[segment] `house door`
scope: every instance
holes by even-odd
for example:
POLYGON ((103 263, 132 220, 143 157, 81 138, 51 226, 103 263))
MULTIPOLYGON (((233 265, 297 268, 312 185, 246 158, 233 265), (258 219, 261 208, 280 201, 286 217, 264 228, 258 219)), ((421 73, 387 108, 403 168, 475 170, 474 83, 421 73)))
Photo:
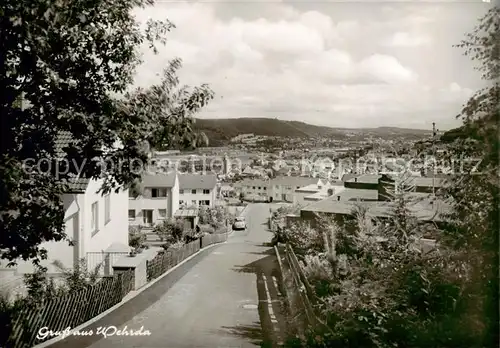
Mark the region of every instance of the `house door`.
POLYGON ((286 197, 287 195, 286 194, 282 194, 282 201, 286 201, 287 200, 286 197))
POLYGON ((269 202, 272 203, 273 201, 273 197, 271 197, 273 196, 269 197, 269 202))
POLYGON ((143 223, 148 226, 152 225, 153 223, 153 210, 143 210, 143 223))

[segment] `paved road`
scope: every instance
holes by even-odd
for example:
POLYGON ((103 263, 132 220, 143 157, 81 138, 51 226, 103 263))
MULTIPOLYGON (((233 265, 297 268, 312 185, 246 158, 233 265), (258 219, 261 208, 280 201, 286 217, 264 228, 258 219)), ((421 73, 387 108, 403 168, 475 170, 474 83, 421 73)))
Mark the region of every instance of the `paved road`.
POLYGON ((254 347, 258 346, 271 347, 271 342, 280 343, 284 330, 281 310, 281 295, 278 289, 277 262, 272 248, 263 244, 270 241, 272 234, 268 231, 266 222, 269 215, 269 204, 251 204, 246 211, 248 231, 235 231, 226 244, 215 248, 148 308, 132 317, 121 328, 125 326, 130 330, 138 330, 142 326, 152 335, 135 337, 114 336, 94 342, 90 347, 94 348, 115 347, 173 348, 216 347, 226 348, 233 347, 254 347))

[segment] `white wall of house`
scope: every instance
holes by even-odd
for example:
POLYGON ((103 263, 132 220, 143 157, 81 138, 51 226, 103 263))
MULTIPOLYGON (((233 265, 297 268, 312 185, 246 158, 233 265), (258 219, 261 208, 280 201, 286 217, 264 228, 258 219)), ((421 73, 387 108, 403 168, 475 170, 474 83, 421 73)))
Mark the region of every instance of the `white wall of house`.
POLYGON ((270 186, 258 183, 256 184, 252 184, 246 185, 242 187, 242 191, 246 197, 252 197, 259 196, 264 197, 267 199, 269 196, 269 187, 270 186))
MULTIPOLYGON (((58 269, 52 265, 54 261, 59 260, 67 268, 72 268, 78 260, 86 256, 88 252, 100 252, 108 248, 111 244, 118 243, 128 245, 128 223, 127 219, 128 203, 128 190, 122 190, 118 193, 113 192, 109 193, 109 221, 106 223, 106 198, 97 192, 103 183, 99 180, 91 180, 84 194, 66 194, 62 196, 65 212, 65 234, 74 241, 74 246, 70 246, 67 241, 54 241, 42 243, 41 247, 46 249, 48 258, 40 263, 48 269, 48 273, 59 273, 58 269), (94 233, 92 226, 92 204, 97 202, 98 211, 97 218, 98 232, 94 233)), ((16 271, 20 274, 32 273, 34 269, 31 261, 19 261, 16 271)))
POLYGON ((171 199, 170 200, 170 208, 169 206, 170 212, 170 216, 174 216, 175 212, 179 209, 180 205, 179 200, 180 200, 179 193, 179 178, 176 174, 174 185, 171 190, 170 195, 171 199))
MULTIPOLYGON (((78 242, 81 238, 81 233, 84 227, 83 222, 81 218, 84 205, 84 194, 66 194, 62 197, 65 213, 65 232, 68 237, 75 241, 75 245, 71 247, 67 241, 53 241, 42 243, 39 247, 46 249, 48 258, 40 262, 41 266, 47 267, 49 273, 59 273, 58 269, 51 264, 58 259, 66 267, 73 267, 74 264, 81 256, 84 251, 83 246, 78 242)), ((30 261, 25 261, 19 260, 15 269, 18 274, 32 273, 35 269, 30 261)))
POLYGON ((90 252, 100 252, 105 250, 114 243, 118 243, 128 245, 128 190, 121 190, 117 193, 112 191, 107 198, 100 193, 96 193, 102 185, 102 181, 91 181, 88 186, 84 196, 85 207, 84 212, 84 221, 83 246, 85 253, 90 252), (92 227, 92 205, 97 202, 97 230, 92 227), (105 202, 109 198, 109 203, 105 202), (109 207, 109 214, 107 211, 109 207))
MULTIPOLYGON (((177 208, 172 205, 175 194, 171 188, 166 188, 167 192, 166 197, 159 197, 155 198, 151 197, 146 193, 146 195, 140 195, 136 198, 128 198, 128 210, 131 210, 135 211, 135 217, 131 218, 129 214, 128 223, 131 225, 138 225, 147 226, 144 219, 146 210, 152 210, 152 224, 156 224, 161 223, 164 219, 172 217, 172 211, 177 208)), ((145 190, 149 192, 148 189, 145 190)))
POLYGON ((208 193, 204 193, 204 189, 186 189, 180 190, 179 195, 178 202, 182 202, 184 206, 199 205, 199 202, 209 200, 209 206, 212 207, 215 205, 216 197, 216 186, 212 187, 214 188, 209 189, 208 193))
POLYGON ((272 184, 270 192, 271 190, 271 196, 273 197, 273 201, 280 201, 293 202, 294 200, 295 190, 301 187, 296 185, 295 186, 291 185, 272 184))
POLYGON ((270 186, 268 181, 264 181, 260 179, 247 179, 243 181, 236 184, 235 187, 241 192, 248 198, 257 197, 261 197, 267 199, 269 198, 270 186))

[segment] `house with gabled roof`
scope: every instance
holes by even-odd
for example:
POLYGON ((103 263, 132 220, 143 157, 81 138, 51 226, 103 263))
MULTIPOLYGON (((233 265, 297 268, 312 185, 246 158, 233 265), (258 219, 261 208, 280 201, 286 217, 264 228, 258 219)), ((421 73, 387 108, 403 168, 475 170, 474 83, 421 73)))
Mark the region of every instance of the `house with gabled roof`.
POLYGON ((217 188, 217 176, 212 174, 209 175, 190 173, 181 174, 174 170, 167 172, 148 173, 144 175, 136 193, 131 192, 129 196, 129 221, 130 225, 140 225, 144 227, 151 227, 167 219, 174 217, 184 216, 186 214, 178 211, 189 208, 194 211, 200 206, 214 206, 216 200, 217 188))
MULTIPOLYGON (((75 244, 71 245, 66 241, 48 241, 39 246, 46 249, 48 258, 42 261, 41 265, 47 267, 49 274, 60 274, 60 269, 53 264, 57 259, 64 268, 71 269, 77 266, 80 259, 86 258, 90 267, 96 266, 102 262, 103 266, 102 271, 109 274, 112 270, 110 254, 127 254, 130 250, 128 243, 128 225, 127 220, 128 198, 128 189, 122 188, 117 192, 113 191, 104 195, 98 192, 103 184, 103 179, 92 179, 81 177, 75 177, 67 181, 68 190, 62 196, 64 211, 64 223, 66 236, 75 244)), ((56 153, 62 160, 66 155, 65 149, 71 144, 72 137, 71 132, 60 132, 55 142, 56 153)), ((21 274, 34 272, 34 268, 30 261, 20 261, 15 271, 21 274)))
POLYGON ((179 207, 188 206, 207 206, 212 207, 215 205, 217 194, 217 179, 216 175, 188 174, 179 174, 179 207))
POLYGON ((129 194, 128 205, 128 220, 130 225, 140 225, 146 227, 151 227, 155 224, 172 217, 179 208, 179 181, 177 173, 173 170, 169 172, 157 172, 159 173, 150 172, 143 175, 140 183, 135 192, 131 190, 129 194))

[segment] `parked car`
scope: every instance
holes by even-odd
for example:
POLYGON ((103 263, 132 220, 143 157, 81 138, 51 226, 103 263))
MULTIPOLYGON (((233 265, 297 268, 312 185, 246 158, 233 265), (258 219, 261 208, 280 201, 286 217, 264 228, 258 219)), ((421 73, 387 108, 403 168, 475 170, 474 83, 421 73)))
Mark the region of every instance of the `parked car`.
POLYGON ((235 220, 235 221, 232 226, 233 230, 245 230, 246 228, 246 222, 244 217, 237 217, 235 220))

